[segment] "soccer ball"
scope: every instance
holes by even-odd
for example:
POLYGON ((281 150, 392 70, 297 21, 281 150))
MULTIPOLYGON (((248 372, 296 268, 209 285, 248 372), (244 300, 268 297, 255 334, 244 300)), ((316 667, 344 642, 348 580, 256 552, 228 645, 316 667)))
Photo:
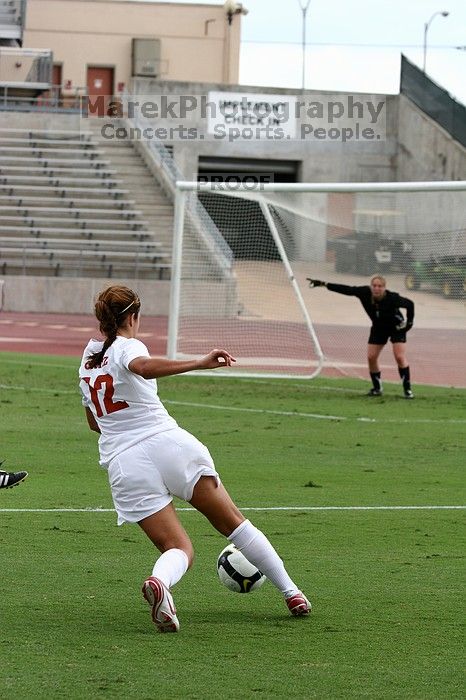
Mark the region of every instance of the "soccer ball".
POLYGON ((217 573, 222 584, 231 591, 241 593, 249 593, 261 587, 267 578, 253 565, 249 562, 246 558, 233 544, 229 544, 220 554, 217 561, 217 573))

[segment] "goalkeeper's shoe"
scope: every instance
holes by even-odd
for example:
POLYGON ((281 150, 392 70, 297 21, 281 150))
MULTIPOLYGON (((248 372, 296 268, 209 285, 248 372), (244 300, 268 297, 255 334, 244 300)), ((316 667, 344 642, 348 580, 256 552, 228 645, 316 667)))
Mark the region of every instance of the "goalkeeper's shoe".
POLYGON ((310 601, 304 596, 304 594, 298 591, 298 592, 284 599, 290 612, 294 616, 302 616, 307 615, 311 612, 312 608, 310 601))
MULTIPOLYGON (((7 488, 11 488, 17 485, 26 479, 29 473, 25 471, 15 472, 7 472, 0 469, 0 489, 7 488)), ((1 467, 2 462, 0 462, 1 467)))
POLYGON ((159 632, 163 633, 172 632, 177 632, 179 629, 179 623, 173 598, 169 590, 158 578, 152 576, 145 580, 142 588, 142 592, 145 599, 151 607, 152 613, 152 619, 159 632))
POLYGON ((367 394, 367 396, 374 397, 374 396, 377 397, 383 396, 383 388, 377 389, 373 387, 374 388, 371 388, 367 394))
POLYGON ((414 395, 412 390, 410 389, 404 389, 404 398, 407 399, 414 399, 414 395))

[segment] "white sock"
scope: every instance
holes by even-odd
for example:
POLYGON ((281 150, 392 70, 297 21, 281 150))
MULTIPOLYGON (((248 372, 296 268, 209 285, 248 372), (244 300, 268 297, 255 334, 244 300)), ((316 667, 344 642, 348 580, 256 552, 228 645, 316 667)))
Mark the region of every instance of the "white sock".
POLYGON ((239 525, 229 536, 228 538, 244 555, 255 566, 287 597, 299 591, 295 584, 289 576, 281 559, 265 535, 248 520, 246 520, 239 525))
POLYGON ((168 589, 178 582, 186 572, 188 568, 189 562, 187 554, 182 550, 177 548, 173 548, 162 553, 155 563, 153 568, 152 575, 162 581, 168 589))

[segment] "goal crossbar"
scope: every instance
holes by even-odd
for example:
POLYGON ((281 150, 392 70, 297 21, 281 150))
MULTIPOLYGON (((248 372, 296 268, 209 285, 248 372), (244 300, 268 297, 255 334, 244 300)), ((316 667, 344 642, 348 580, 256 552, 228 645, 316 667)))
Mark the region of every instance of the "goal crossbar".
POLYGON ((252 189, 256 192, 289 192, 302 193, 306 192, 323 193, 390 192, 423 192, 447 190, 452 191, 466 191, 466 181, 456 181, 395 182, 361 183, 269 183, 265 183, 248 188, 226 182, 176 181, 177 190, 186 191, 209 192, 227 192, 231 194, 237 191, 245 194, 252 189))

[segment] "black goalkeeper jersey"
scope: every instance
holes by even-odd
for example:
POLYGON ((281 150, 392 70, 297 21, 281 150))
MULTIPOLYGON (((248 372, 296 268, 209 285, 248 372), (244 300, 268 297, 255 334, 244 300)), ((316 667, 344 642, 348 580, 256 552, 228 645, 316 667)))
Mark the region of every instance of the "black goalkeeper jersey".
POLYGON ((373 325, 378 329, 391 330, 404 319, 399 309, 403 307, 406 311, 406 320, 408 324, 412 325, 414 317, 414 304, 410 299, 403 297, 397 293, 387 290, 381 300, 377 301, 373 299, 372 294, 371 287, 367 285, 363 286, 351 286, 329 282, 326 287, 331 291, 350 296, 354 296, 358 298, 367 314, 371 320, 373 325))

